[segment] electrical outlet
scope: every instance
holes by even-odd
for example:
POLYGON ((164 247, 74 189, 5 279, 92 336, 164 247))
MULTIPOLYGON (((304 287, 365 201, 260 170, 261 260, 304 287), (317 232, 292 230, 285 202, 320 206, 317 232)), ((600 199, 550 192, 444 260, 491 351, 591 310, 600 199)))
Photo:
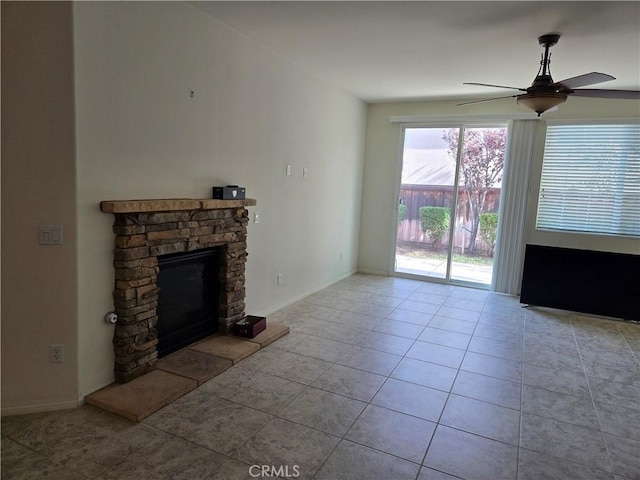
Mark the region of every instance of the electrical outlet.
POLYGON ((49 353, 50 363, 64 363, 64 345, 60 344, 56 345, 50 345, 50 351, 49 353))

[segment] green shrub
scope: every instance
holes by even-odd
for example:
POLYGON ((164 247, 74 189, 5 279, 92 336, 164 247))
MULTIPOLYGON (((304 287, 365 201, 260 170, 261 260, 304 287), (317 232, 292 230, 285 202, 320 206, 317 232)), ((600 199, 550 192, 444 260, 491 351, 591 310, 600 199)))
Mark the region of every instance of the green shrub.
POLYGON ((479 230, 480 236, 483 241, 489 245, 489 256, 493 256, 494 251, 497 232, 498 220, 498 213, 484 213, 479 216, 479 230))
POLYGON ((398 223, 400 223, 404 220, 406 212, 406 208, 407 208, 405 204, 399 204, 398 207, 398 223))
POLYGON ((432 241, 432 245, 436 246, 440 245, 442 238, 449 227, 450 223, 450 213, 449 208, 443 207, 420 207, 419 213, 422 231, 428 234, 432 241))

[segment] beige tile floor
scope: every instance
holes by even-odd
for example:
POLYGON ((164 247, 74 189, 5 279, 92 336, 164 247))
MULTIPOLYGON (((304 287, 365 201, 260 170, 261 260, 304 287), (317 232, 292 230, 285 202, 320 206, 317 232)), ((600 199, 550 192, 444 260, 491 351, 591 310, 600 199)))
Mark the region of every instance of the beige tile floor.
POLYGON ((268 321, 288 324, 291 332, 137 424, 87 406, 74 410, 2 418, 2 479, 149 479, 222 480, 265 478, 274 473, 283 478, 321 479, 440 480, 448 479, 517 480, 640 480, 640 326, 547 309, 523 309, 515 298, 475 290, 395 278, 355 275, 272 315, 268 321))

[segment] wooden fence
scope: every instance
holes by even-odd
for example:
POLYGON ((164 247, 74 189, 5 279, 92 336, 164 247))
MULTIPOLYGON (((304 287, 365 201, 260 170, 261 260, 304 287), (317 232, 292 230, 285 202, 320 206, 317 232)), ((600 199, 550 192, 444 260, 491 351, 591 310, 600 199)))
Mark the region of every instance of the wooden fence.
MULTIPOLYGON (((450 208, 452 202, 453 186, 429 185, 401 185, 401 201, 406 207, 404 218, 399 224, 397 241, 402 243, 425 244, 430 244, 431 240, 428 234, 423 233, 420 225, 419 208, 425 206, 445 207, 450 208)), ((463 253, 467 246, 471 224, 469 220, 465 189, 461 186, 458 191, 458 203, 456 229, 454 237, 454 248, 463 253)), ((490 188, 487 194, 483 213, 498 212, 500 197, 500 188, 490 188)), ((476 242, 476 251, 487 251, 489 247, 478 235, 476 242)), ((447 248, 449 239, 448 229, 442 240, 442 246, 447 248)))

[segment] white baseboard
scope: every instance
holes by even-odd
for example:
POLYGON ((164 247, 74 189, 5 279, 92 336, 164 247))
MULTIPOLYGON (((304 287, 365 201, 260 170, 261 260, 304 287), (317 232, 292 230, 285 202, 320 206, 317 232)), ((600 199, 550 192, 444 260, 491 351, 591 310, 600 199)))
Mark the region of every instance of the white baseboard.
POLYGON ((267 316, 276 312, 289 305, 301 300, 338 282, 353 275, 358 272, 357 269, 353 269, 333 279, 323 283, 313 288, 313 289, 287 299, 275 305, 268 307, 263 311, 262 315, 267 316))
POLYGON ((367 274, 379 276, 390 276, 389 272, 387 271, 372 269, 362 268, 357 269, 357 273, 367 274))
POLYGON ((2 405, 0 411, 1 416, 19 415, 44 412, 49 411, 61 410, 77 408, 82 405, 82 402, 77 400, 69 400, 70 401, 40 403, 38 404, 18 405, 2 405))

